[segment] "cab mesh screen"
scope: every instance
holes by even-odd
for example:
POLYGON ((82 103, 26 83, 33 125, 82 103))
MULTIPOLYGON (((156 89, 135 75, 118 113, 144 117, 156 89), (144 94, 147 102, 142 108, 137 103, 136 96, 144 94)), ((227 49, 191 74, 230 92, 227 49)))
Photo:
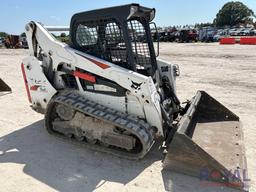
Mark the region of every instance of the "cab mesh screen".
POLYGON ((127 68, 127 64, 133 65, 133 63, 129 63, 128 58, 128 54, 131 53, 133 61, 137 68, 146 68, 147 65, 151 65, 150 55, 145 30, 143 26, 138 20, 127 21, 128 34, 128 38, 130 45, 132 49, 130 52, 127 49, 127 43, 125 43, 124 36, 123 32, 119 23, 112 19, 104 19, 106 20, 101 20, 81 23, 77 24, 76 30, 76 34, 75 38, 78 45, 83 51, 87 53, 127 68))

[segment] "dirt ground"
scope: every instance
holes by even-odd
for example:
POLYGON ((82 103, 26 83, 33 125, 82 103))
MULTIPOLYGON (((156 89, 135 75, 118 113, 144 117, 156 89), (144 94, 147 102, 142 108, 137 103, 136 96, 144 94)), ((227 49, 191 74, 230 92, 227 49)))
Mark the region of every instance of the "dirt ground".
MULTIPOLYGON (((12 50, 0 49, 0 77, 6 81, 13 89, 13 93, 0 97, 0 192, 22 191, 26 192, 47 191, 79 192, 92 191, 117 191, 121 192, 132 191, 170 191, 174 192, 197 191, 235 191, 224 187, 210 186, 204 186, 198 179, 173 173, 162 171, 161 162, 161 154, 156 147, 142 161, 131 161, 125 160, 79 147, 59 140, 49 135, 44 128, 43 116, 30 109, 20 69, 21 60, 27 55, 27 50, 12 50)), ((185 44, 161 43, 160 58, 167 60, 180 66, 181 75, 177 80, 178 95, 182 101, 190 98, 199 90, 205 90, 229 108, 240 117, 243 125, 250 183, 250 191, 256 191, 256 168, 255 164, 256 150, 256 75, 256 46, 247 46, 233 45, 223 46, 216 44, 185 44)))

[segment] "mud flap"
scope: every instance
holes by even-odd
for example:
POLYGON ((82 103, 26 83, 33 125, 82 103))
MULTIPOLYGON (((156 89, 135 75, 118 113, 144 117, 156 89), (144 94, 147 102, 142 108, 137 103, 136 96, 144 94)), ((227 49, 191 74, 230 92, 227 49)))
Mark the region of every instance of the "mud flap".
POLYGON ((2 93, 7 92, 11 92, 12 91, 10 87, 0 78, 0 92, 2 93))
POLYGON ((164 168, 173 171, 197 177, 204 181, 212 181, 219 182, 226 186, 246 190, 245 181, 247 178, 247 170, 242 128, 240 127, 239 117, 233 113, 209 95, 203 91, 198 91, 195 97, 191 100, 191 104, 186 113, 182 118, 178 125, 177 130, 167 148, 167 153, 164 159, 163 164, 164 168))

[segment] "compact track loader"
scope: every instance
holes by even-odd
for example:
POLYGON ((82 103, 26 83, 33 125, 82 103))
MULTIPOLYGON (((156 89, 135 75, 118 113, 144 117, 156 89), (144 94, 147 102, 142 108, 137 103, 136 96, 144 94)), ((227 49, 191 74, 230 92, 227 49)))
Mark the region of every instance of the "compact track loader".
POLYGON ((246 164, 242 133, 238 117, 204 91, 200 91, 183 107, 176 94, 175 80, 179 73, 178 66, 156 58, 159 50, 155 50, 152 39, 150 26, 155 15, 155 9, 143 7, 137 4, 131 4, 120 6, 78 13, 72 17, 69 30, 70 45, 57 41, 43 25, 32 21, 25 26, 30 55, 23 60, 22 71, 29 100, 33 109, 38 112, 45 114, 45 126, 49 133, 58 137, 77 143, 95 150, 106 152, 124 158, 137 160, 143 158, 150 150, 156 140, 163 140, 162 148, 166 155, 163 161, 164 168, 199 177, 204 169, 213 174, 207 179, 231 184, 235 187, 243 189, 243 180, 235 175, 233 170, 246 170, 246 164))

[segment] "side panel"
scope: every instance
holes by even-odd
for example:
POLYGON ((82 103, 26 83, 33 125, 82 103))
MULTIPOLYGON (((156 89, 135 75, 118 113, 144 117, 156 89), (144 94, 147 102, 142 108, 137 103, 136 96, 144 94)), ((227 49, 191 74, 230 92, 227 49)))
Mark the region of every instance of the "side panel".
POLYGON ((127 98, 127 109, 128 113, 137 115, 138 116, 141 118, 145 118, 144 110, 143 109, 143 105, 139 102, 138 98, 133 95, 128 95, 127 98))
POLYGON ((125 97, 119 97, 113 96, 102 94, 94 93, 85 91, 83 92, 82 92, 86 97, 87 98, 91 100, 96 102, 97 103, 101 104, 110 108, 113 108, 117 110, 122 112, 126 112, 125 99, 125 97))
MULTIPOLYGON (((146 119, 152 126, 156 127, 158 131, 157 134, 159 136, 163 136, 162 123, 162 119, 160 105, 160 97, 157 91, 154 83, 151 77, 148 77, 135 72, 118 66, 100 59, 78 51, 68 47, 65 47, 66 50, 76 58, 76 59, 72 65, 79 68, 89 72, 111 80, 115 82, 122 87, 128 90, 127 93, 127 103, 124 103, 119 106, 120 98, 112 99, 110 105, 109 102, 111 97, 105 97, 106 95, 95 94, 93 96, 87 92, 84 94, 91 95, 92 100, 100 102, 101 104, 113 107, 118 110, 123 109, 122 105, 127 105, 127 109, 121 111, 125 112, 128 110, 129 113, 139 116, 146 119)), ((81 88, 80 89, 82 92, 81 86, 77 86, 81 88)))
POLYGON ((58 93, 48 80, 42 71, 41 62, 37 60, 37 58, 30 56, 24 59, 23 58, 23 63, 22 63, 25 75, 27 79, 26 79, 28 91, 28 95, 30 95, 32 106, 32 108, 39 112, 44 113, 47 106, 47 104, 54 94, 58 93))

